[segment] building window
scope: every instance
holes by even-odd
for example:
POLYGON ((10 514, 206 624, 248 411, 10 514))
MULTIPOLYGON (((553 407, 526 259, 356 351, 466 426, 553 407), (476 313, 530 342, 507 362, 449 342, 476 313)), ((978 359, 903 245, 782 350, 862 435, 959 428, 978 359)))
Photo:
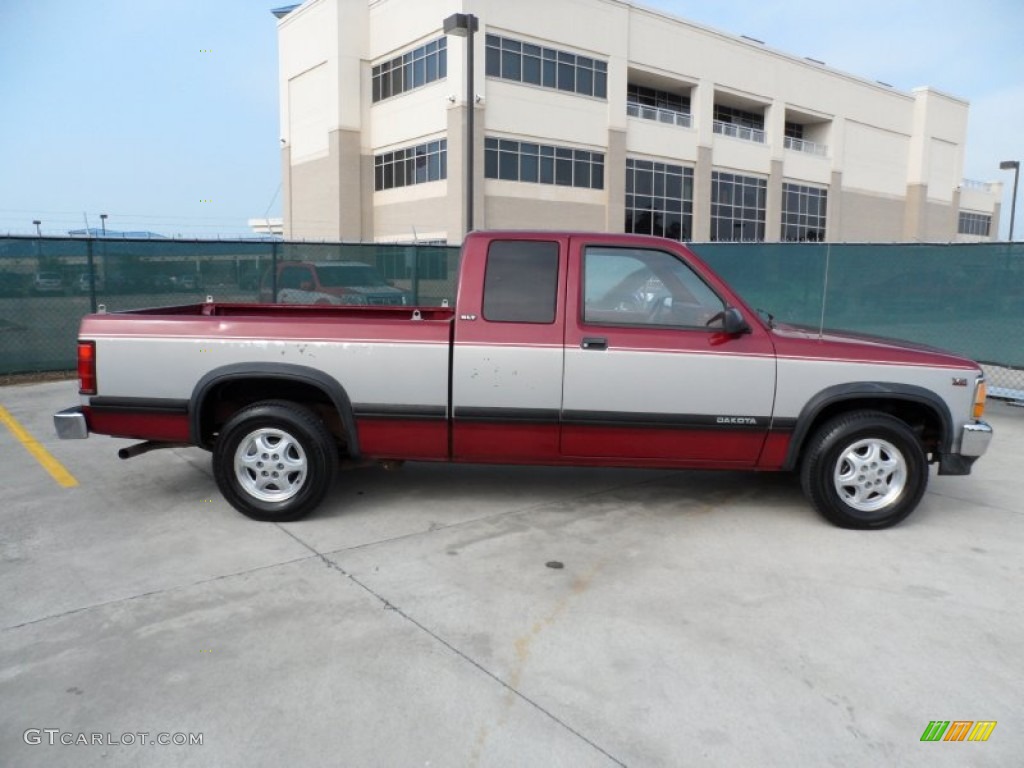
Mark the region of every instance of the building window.
POLYGON ((991 225, 991 216, 986 214, 973 213, 961 211, 959 214, 958 233, 962 234, 989 237, 991 225))
POLYGON ((764 119, 762 115, 716 104, 714 108, 714 120, 739 126, 752 129, 760 130, 764 130, 764 119))
POLYGON ((554 323, 556 312, 558 272, 559 266, 559 246, 556 242, 519 241, 495 241, 490 244, 485 271, 483 301, 483 315, 485 320, 492 322, 513 322, 547 324, 554 323))
POLYGON ((782 184, 782 241, 806 241, 817 242, 824 241, 826 233, 827 203, 827 189, 787 183, 782 184))
POLYGON ((791 139, 802 140, 804 137, 804 127, 802 124, 786 121, 784 128, 784 136, 791 139))
POLYGON ((422 86, 446 77, 446 38, 442 37, 372 68, 372 99, 374 103, 422 86))
POLYGON ((666 91, 655 89, 633 84, 629 84, 627 88, 627 103, 662 109, 666 109, 688 114, 690 113, 690 98, 666 91))
POLYGON ((502 139, 485 138, 485 178, 597 189, 604 189, 604 154, 597 152, 502 139))
POLYGON ((486 35, 486 75, 490 76, 603 99, 607 97, 607 62, 495 35, 486 35))
POLYGON ((712 171, 711 241, 763 241, 765 236, 766 181, 764 179, 717 171, 712 171))
POLYGON ((713 133, 762 144, 766 143, 766 134, 764 130, 764 116, 742 110, 718 105, 714 106, 713 133))
POLYGON ((626 164, 625 233, 652 235, 683 241, 692 240, 693 194, 693 169, 665 163, 627 159, 626 164))
POLYGON ((383 190, 447 179, 447 139, 443 139, 381 154, 375 156, 375 191, 383 190))
POLYGON ((627 91, 627 114, 631 116, 691 128, 690 99, 673 93, 637 85, 629 84, 627 91))

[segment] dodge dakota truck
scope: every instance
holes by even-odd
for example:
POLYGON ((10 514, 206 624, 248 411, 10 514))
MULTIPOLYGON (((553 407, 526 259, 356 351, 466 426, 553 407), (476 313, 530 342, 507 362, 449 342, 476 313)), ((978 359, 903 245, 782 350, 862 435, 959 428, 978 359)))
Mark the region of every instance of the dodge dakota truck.
POLYGON ((93 433, 145 441, 120 450, 123 459, 157 448, 185 444, 210 450, 216 482, 226 499, 243 514, 261 521, 291 521, 304 516, 322 502, 341 463, 423 461, 787 471, 797 473, 810 503, 829 521, 848 528, 883 528, 901 521, 920 503, 933 462, 941 475, 964 475, 987 448, 993 431, 982 419, 986 392, 982 371, 974 362, 937 350, 780 324, 754 311, 688 248, 674 241, 629 235, 537 232, 481 232, 465 238, 455 307, 359 307, 207 303, 85 316, 77 347, 81 404, 54 415, 61 438, 83 438, 93 433))

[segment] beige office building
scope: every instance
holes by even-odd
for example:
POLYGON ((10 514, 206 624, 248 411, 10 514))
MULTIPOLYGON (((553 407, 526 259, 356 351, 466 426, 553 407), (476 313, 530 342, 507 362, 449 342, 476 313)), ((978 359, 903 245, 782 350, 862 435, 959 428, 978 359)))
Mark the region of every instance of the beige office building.
POLYGON ((967 181, 962 178, 969 103, 928 86, 908 92, 829 68, 826 64, 621 0, 311 0, 279 14, 281 132, 284 187, 284 230, 287 237, 368 242, 446 241, 458 245, 467 229, 467 36, 445 35, 443 22, 453 14, 471 14, 479 20, 474 42, 473 227, 634 231, 692 241, 960 242, 996 239, 1002 185, 967 181))

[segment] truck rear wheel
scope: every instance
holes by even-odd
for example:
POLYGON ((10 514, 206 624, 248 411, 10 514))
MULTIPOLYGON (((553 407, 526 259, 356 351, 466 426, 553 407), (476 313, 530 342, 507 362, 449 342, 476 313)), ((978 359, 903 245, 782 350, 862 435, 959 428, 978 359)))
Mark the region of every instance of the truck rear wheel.
POLYGON ((801 482, 805 494, 820 514, 837 526, 856 529, 879 529, 892 526, 904 519, 916 508, 927 486, 928 468, 925 452, 917 438, 905 423, 887 414, 873 411, 859 411, 839 416, 825 423, 810 440, 801 466, 801 482))
POLYGON ((308 409, 287 401, 263 401, 239 411, 223 427, 214 447, 212 460, 214 476, 221 492, 230 504, 245 515, 255 520, 283 522, 300 519, 317 507, 331 487, 338 462, 337 447, 331 434, 323 422, 308 409))

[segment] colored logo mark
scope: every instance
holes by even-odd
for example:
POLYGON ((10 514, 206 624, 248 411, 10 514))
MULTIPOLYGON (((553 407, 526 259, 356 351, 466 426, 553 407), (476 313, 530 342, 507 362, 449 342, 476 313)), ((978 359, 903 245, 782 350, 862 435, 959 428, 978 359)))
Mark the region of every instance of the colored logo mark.
POLYGON ((930 721, 921 737, 920 741, 987 741, 997 724, 997 721, 930 721))

